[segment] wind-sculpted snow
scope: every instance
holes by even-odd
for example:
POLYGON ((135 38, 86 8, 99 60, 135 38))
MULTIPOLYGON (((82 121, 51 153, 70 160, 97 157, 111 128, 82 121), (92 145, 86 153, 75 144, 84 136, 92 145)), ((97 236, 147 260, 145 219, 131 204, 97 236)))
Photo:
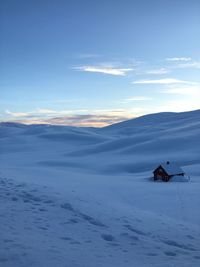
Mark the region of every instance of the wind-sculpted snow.
POLYGON ((200 203, 200 145, 199 141, 200 131, 200 110, 178 114, 174 113, 153 114, 103 128, 79 128, 67 126, 39 125, 24 125, 13 123, 0 123, 0 267, 42 267, 46 266, 51 267, 134 267, 200 267, 200 215, 199 211, 200 203), (179 163, 190 179, 183 183, 181 177, 175 177, 169 183, 157 182, 152 182, 152 172, 160 163, 168 160, 179 163))
POLYGON ((101 129, 102 132, 109 133, 127 134, 134 133, 138 128, 139 130, 146 129, 151 129, 151 127, 154 129, 160 129, 164 128, 165 129, 180 127, 182 128, 185 125, 189 125, 190 123, 194 123, 198 125, 199 125, 200 111, 200 110, 196 110, 196 111, 177 113, 172 113, 168 112, 152 114, 143 116, 138 118, 129 120, 119 123, 114 124, 101 129))
POLYGON ((106 140, 106 138, 104 138, 104 136, 87 133, 87 134, 83 132, 76 133, 72 132, 66 133, 51 133, 40 135, 40 139, 41 138, 47 139, 51 141, 68 142, 81 143, 89 143, 87 144, 93 143, 102 142, 106 140))
POLYGON ((150 115, 151 121, 151 127, 146 123, 148 116, 144 118, 140 118, 101 129, 97 131, 112 138, 104 142, 90 145, 86 147, 81 147, 73 149, 69 152, 65 153, 66 158, 72 157, 74 161, 79 162, 81 157, 81 162, 83 162, 85 158, 92 163, 95 158, 95 162, 91 165, 91 169, 97 168, 100 171, 111 171, 115 173, 120 172, 130 172, 146 170, 154 167, 158 162, 170 160, 175 161, 182 165, 193 164, 200 163, 200 147, 199 143, 200 129, 200 112, 191 112, 191 117, 184 113, 186 117, 185 121, 183 114, 170 114, 173 120, 170 123, 170 116, 167 121, 164 120, 167 114, 150 115), (95 163, 98 158, 98 167, 95 163), (113 160, 105 160, 110 157, 113 160), (178 121, 180 116, 181 123, 178 121), (161 119, 163 115, 165 117, 161 119), (197 115, 199 116, 197 120, 197 115))
POLYGON ((198 205, 198 192, 199 184, 186 186, 178 189, 176 184, 171 184, 166 189, 166 184, 161 183, 153 185, 142 180, 138 182, 130 181, 130 177, 123 177, 123 180, 110 177, 109 181, 105 176, 96 177, 88 175, 84 177, 80 174, 55 172, 47 177, 45 183, 40 173, 40 182, 37 177, 38 171, 32 181, 33 174, 24 169, 26 173, 26 180, 22 174, 18 177, 17 173, 8 171, 7 175, 14 176, 15 179, 0 177, 0 198, 1 202, 0 211, 1 224, 0 233, 0 266, 6 267, 11 266, 21 267, 30 266, 57 266, 66 267, 66 261, 69 266, 108 267, 117 266, 121 267, 140 266, 171 266, 198 267, 200 259, 199 254, 199 244, 200 236, 198 223, 199 217, 195 218, 191 217, 192 211, 191 204, 194 210, 198 205), (55 177, 59 175, 59 182, 55 177), (54 178, 54 187, 51 186, 54 178), (81 188, 78 183, 82 184, 81 188))
POLYGON ((100 129, 90 128, 38 125, 25 126, 16 124, 8 124, 4 123, 0 125, 0 149, 1 153, 6 154, 27 152, 26 160, 36 164, 55 167, 63 167, 78 168, 105 173, 112 171, 115 173, 122 172, 128 173, 136 171, 148 170, 157 164, 157 162, 169 160, 175 161, 182 165, 195 164, 200 162, 200 148, 199 144, 200 128, 200 112, 198 111, 183 113, 163 113, 150 115, 124 122, 100 129), (29 150, 33 153, 28 154, 29 150))

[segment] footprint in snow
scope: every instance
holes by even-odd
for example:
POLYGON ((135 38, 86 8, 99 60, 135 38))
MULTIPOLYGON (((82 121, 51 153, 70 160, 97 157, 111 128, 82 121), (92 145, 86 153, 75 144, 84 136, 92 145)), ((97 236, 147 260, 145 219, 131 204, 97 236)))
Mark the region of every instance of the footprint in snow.
POLYGON ((191 251, 196 251, 196 249, 194 249, 191 245, 181 244, 173 240, 163 240, 163 243, 167 245, 183 249, 191 251))
POLYGON ((67 237, 63 236, 65 237, 60 237, 61 240, 70 241, 72 241, 72 238, 68 237, 67 237))
POLYGON ((79 214, 82 218, 82 219, 86 220, 88 222, 93 225, 100 227, 105 227, 107 226, 103 224, 103 223, 96 219, 86 214, 81 213, 79 214))
POLYGON ((147 236, 148 234, 140 230, 133 228, 131 225, 127 224, 123 226, 125 227, 129 230, 139 235, 147 236))
POLYGON ((135 235, 131 235, 128 233, 122 233, 120 234, 122 237, 126 237, 132 240, 136 241, 140 240, 138 239, 140 238, 135 235))
POLYGON ((115 241, 115 237, 109 234, 103 234, 101 235, 102 239, 104 239, 106 241, 111 242, 115 241))
POLYGON ((16 197, 12 197, 11 200, 14 201, 18 201, 18 198, 16 197))
POLYGON ((155 253, 148 253, 145 255, 150 256, 159 256, 155 253))
POLYGON ((175 256, 178 255, 174 252, 169 251, 165 251, 164 254, 168 256, 175 256))
POLYGON ((48 227, 39 226, 38 229, 45 230, 45 231, 48 230, 48 227))
POLYGON ((62 208, 70 211, 74 211, 74 209, 70 203, 64 203, 60 205, 61 207, 62 208))
POLYGON ((40 208, 39 211, 42 212, 46 212, 48 210, 44 208, 40 208))

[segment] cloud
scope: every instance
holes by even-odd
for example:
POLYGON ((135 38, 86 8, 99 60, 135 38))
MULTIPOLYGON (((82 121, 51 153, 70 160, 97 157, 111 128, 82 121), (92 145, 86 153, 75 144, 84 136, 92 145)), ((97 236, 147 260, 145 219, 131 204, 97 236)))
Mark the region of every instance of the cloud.
POLYGON ((168 58, 165 60, 170 61, 174 63, 172 66, 169 67, 172 69, 183 68, 187 68, 200 69, 200 61, 198 60, 194 60, 190 57, 183 57, 177 58, 179 57, 176 57, 172 58, 168 58))
POLYGON ((182 63, 175 66, 177 68, 187 68, 200 69, 200 61, 192 61, 194 62, 182 63))
POLYGON ((74 111, 75 110, 63 110, 57 111, 59 110, 53 110, 41 108, 39 108, 33 111, 25 112, 11 112, 13 111, 6 110, 5 113, 10 116, 13 117, 24 119, 42 118, 46 118, 55 117, 63 115, 70 115, 75 113, 73 112, 84 113, 89 111, 87 110, 78 110, 78 109, 74 111))
POLYGON ((164 111, 164 112, 168 111, 175 112, 179 112, 195 110, 200 109, 200 107, 199 100, 196 98, 191 98, 190 100, 185 98, 183 99, 179 99, 173 100, 166 102, 163 106, 157 107, 157 109, 159 112, 164 111))
POLYGON ((141 108, 132 108, 130 109, 103 110, 66 110, 56 111, 45 109, 37 109, 37 110, 24 113, 22 112, 16 112, 6 111, 6 114, 9 115, 6 121, 18 122, 28 124, 46 124, 67 125, 74 126, 101 127, 109 125, 118 122, 133 118, 140 115, 144 115, 144 110, 141 108), (47 113, 44 112, 47 111, 47 113))
POLYGON ((175 86, 177 87, 170 87, 163 91, 162 92, 162 93, 171 94, 184 95, 197 96, 199 95, 200 97, 200 86, 183 86, 179 87, 175 86))
POLYGON ((190 57, 173 57, 171 58, 166 58, 167 61, 173 61, 177 62, 182 61, 190 61, 193 59, 190 57))
POLYGON ((87 72, 91 72, 107 74, 117 76, 124 76, 129 72, 133 70, 132 68, 120 68, 112 67, 96 66, 83 66, 81 67, 75 67, 74 69, 81 71, 87 72))
POLYGON ((47 109, 40 109, 40 108, 36 110, 36 113, 45 114, 54 114, 55 112, 55 110, 47 109))
POLYGON ((181 80, 174 78, 163 78, 165 79, 160 79, 144 80, 138 80, 133 82, 133 84, 162 84, 166 85, 171 84, 197 84, 197 83, 189 81, 181 80))
POLYGON ((26 117, 30 114, 29 113, 25 112, 12 112, 8 110, 6 110, 5 113, 11 116, 16 117, 26 117))
POLYGON ((165 68, 161 68, 159 69, 153 69, 146 72, 146 74, 150 74, 157 75, 169 73, 169 70, 165 68))
POLYGON ((133 96, 135 97, 131 97, 123 100, 122 103, 125 103, 135 101, 145 101, 152 100, 152 98, 151 97, 141 96, 133 96))
POLYGON ((49 124, 63 125, 78 126, 97 127, 101 127, 105 126, 122 121, 127 119, 130 117, 123 116, 117 115, 119 116, 115 116, 107 114, 98 115, 96 114, 88 114, 84 115, 79 114, 71 116, 66 116, 54 118, 52 118, 42 121, 49 124))

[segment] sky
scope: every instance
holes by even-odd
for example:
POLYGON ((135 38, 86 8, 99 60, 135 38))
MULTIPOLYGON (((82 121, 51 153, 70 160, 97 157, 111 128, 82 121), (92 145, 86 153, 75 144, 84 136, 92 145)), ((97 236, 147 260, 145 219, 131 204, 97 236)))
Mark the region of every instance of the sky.
POLYGON ((83 126, 93 126, 100 127, 146 114, 161 112, 177 112, 200 109, 200 0, 100 0, 1 0, 0 5, 0 97, 0 121, 13 121, 25 123, 44 123, 83 126))

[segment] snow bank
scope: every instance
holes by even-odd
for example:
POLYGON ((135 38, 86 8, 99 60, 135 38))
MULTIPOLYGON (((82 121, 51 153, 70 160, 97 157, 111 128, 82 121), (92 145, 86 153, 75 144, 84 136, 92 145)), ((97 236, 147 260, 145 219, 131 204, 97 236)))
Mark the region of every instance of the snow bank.
POLYGON ((180 176, 176 175, 178 176, 174 176, 169 180, 172 182, 190 182, 190 177, 188 176, 180 176))

